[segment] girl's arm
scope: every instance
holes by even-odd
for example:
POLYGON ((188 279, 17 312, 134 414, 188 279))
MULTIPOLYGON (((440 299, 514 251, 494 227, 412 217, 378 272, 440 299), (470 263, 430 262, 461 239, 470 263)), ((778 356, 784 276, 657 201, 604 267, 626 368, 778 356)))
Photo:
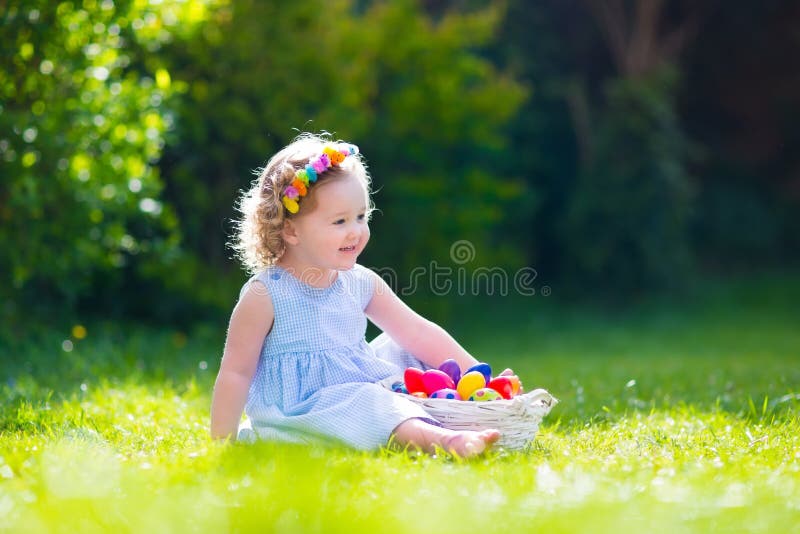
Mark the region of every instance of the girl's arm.
POLYGON ((268 292, 261 282, 252 282, 246 289, 234 309, 231 317, 221 365, 214 388, 211 411, 211 434, 214 439, 236 438, 238 427, 264 340, 271 329, 274 319, 274 309, 268 292))
POLYGON ((441 327, 419 315, 400 300, 383 279, 376 274, 372 273, 376 281, 373 297, 364 311, 368 318, 403 348, 428 365, 438 367, 445 359, 452 358, 457 361, 462 370, 465 370, 478 362, 441 327))

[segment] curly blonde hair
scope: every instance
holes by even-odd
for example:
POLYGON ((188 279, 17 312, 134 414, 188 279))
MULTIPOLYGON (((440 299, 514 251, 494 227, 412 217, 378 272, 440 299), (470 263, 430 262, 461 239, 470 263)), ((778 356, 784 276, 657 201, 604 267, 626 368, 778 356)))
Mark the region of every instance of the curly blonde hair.
POLYGON ((280 198, 283 191, 294 179, 296 171, 304 167, 311 158, 320 154, 325 145, 343 141, 332 141, 328 134, 319 135, 303 132, 287 146, 275 154, 263 168, 257 170, 258 178, 253 181, 249 190, 244 191, 236 206, 241 216, 235 223, 235 233, 229 245, 250 274, 255 273, 275 264, 287 248, 282 236, 285 220, 298 217, 313 210, 316 206, 315 192, 319 184, 354 176, 363 184, 368 200, 367 221, 374 207, 371 200, 370 179, 365 163, 360 154, 347 156, 340 165, 331 167, 308 189, 308 194, 304 197, 296 214, 289 213, 283 205, 280 198))

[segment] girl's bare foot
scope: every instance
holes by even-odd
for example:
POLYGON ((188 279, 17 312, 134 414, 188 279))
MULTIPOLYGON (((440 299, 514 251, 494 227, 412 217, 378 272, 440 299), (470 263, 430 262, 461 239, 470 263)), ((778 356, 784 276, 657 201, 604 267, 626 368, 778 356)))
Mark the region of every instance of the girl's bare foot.
POLYGON ((464 458, 472 457, 480 454, 499 439, 500 433, 496 430, 485 430, 480 432, 470 431, 462 431, 456 432, 450 437, 443 440, 440 446, 452 454, 464 458))
POLYGON ((410 419, 400 424, 395 430, 394 436, 400 445, 409 445, 421 448, 427 452, 432 453, 439 447, 450 453, 463 458, 469 458, 479 455, 484 452, 499 439, 500 434, 497 430, 471 431, 454 431, 432 425, 420 419, 410 419))

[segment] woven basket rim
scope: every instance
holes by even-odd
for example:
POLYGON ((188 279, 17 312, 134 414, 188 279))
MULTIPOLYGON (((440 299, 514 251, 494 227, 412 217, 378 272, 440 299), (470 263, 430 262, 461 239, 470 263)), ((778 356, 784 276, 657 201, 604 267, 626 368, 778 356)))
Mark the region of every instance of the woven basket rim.
POLYGON ((454 399, 434 398, 427 397, 423 398, 416 397, 410 394, 402 393, 396 393, 416 401, 423 401, 437 405, 443 408, 447 406, 459 407, 468 406, 482 406, 489 405, 499 407, 497 408, 511 407, 523 402, 527 404, 538 399, 546 400, 551 407, 560 402, 542 387, 534 390, 518 395, 510 399, 500 399, 480 402, 454 399))
MULTIPOLYGON (((554 397, 546 389, 538 388, 518 395, 510 399, 502 399, 478 402, 463 400, 425 397, 425 398, 414 397, 413 395, 404 393, 396 392, 397 394, 416 401, 426 401, 442 407, 449 406, 462 406, 466 403, 468 405, 495 405, 500 408, 505 407, 510 407, 521 402, 525 402, 534 398, 539 398, 546 399, 548 404, 551 408, 556 405, 559 401, 554 397)), ((391 390, 391 385, 398 381, 402 381, 402 376, 393 376, 381 381, 381 385, 387 389, 391 390)))

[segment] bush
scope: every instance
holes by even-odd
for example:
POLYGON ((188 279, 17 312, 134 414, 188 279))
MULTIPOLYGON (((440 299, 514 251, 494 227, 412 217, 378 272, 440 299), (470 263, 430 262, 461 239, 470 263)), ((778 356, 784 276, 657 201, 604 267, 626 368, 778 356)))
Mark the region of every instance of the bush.
POLYGON ((373 175, 378 208, 373 231, 375 238, 362 262, 407 269, 445 254, 456 239, 473 239, 486 259, 504 255, 496 229, 514 211, 508 207, 525 193, 519 178, 497 164, 506 155, 503 127, 527 94, 522 86, 496 69, 475 50, 489 42, 500 18, 496 7, 470 13, 449 12, 434 20, 417 1, 374 2, 361 9, 355 2, 312 1, 277 5, 267 2, 234 1, 218 26, 211 27, 185 48, 170 51, 176 77, 192 81, 191 91, 182 99, 178 135, 161 164, 169 197, 184 224, 187 245, 217 270, 231 269, 224 244, 238 191, 250 184, 253 170, 302 130, 327 131, 360 145, 373 175))
POLYGON ((596 289, 631 292, 646 289, 676 288, 691 271, 688 225, 692 200, 692 184, 686 168, 690 147, 678 123, 672 96, 675 78, 671 72, 663 71, 648 78, 615 79, 606 85, 606 105, 597 119, 591 157, 581 170, 576 188, 571 198, 564 227, 564 234, 573 273, 596 289))
POLYGON ((164 144, 164 134, 175 122, 168 103, 182 88, 173 83, 169 72, 159 58, 159 49, 176 39, 185 39, 205 19, 208 2, 197 0, 186 2, 87 1, 77 5, 70 2, 53 3, 41 1, 6 8, 0 24, 0 37, 6 50, 0 68, 0 153, 4 168, 0 192, 0 272, 10 273, 10 284, 2 284, 0 296, 69 308, 81 297, 93 293, 98 279, 120 280, 140 273, 144 265, 168 264, 179 256, 180 233, 174 211, 160 200, 162 185, 156 165, 164 144))

